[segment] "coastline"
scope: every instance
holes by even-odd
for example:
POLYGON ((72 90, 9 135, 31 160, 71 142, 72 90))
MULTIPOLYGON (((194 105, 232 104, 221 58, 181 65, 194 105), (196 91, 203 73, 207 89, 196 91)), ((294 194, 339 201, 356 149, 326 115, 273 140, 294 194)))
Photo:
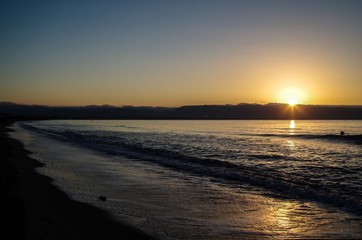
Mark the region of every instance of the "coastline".
POLYGON ((66 194, 51 184, 52 179, 46 176, 36 173, 35 168, 43 166, 42 164, 28 156, 30 152, 25 150, 20 142, 7 136, 7 132, 12 131, 6 127, 11 125, 13 121, 1 120, 0 125, 1 191, 1 205, 2 239, 54 239, 79 238, 83 239, 87 238, 112 239, 119 237, 123 239, 156 239, 128 225, 122 224, 112 219, 107 212, 92 206, 88 204, 75 201, 67 197, 66 194))

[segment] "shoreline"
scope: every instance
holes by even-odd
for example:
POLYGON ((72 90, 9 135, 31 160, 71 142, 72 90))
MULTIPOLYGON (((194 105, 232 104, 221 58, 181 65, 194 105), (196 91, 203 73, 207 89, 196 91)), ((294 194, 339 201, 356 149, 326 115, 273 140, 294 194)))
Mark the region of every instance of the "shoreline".
POLYGON ((9 137, 7 133, 13 130, 7 128, 15 121, 11 121, 1 120, 0 125, 1 191, 1 220, 3 229, 2 234, 2 239, 55 239, 78 238, 83 239, 87 238, 112 239, 119 237, 123 239, 156 239, 131 226, 120 223, 112 219, 109 213, 86 203, 82 203, 68 198, 67 195, 52 184, 52 179, 36 172, 35 168, 44 166, 36 160, 27 155, 31 153, 24 149, 23 145, 18 141, 9 137))

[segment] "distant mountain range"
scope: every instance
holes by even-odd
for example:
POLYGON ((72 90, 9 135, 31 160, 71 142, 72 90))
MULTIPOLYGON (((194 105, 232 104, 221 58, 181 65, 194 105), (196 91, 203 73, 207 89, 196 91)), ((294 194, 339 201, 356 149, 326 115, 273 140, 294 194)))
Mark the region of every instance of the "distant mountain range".
POLYGON ((263 105, 259 104, 218 105, 197 105, 177 107, 168 107, 126 106, 117 107, 119 106, 104 105, 100 106, 96 105, 75 107, 55 107, 36 105, 29 105, 17 104, 9 102, 0 102, 0 118, 6 118, 29 119, 362 119, 362 106, 341 106, 319 105, 297 105, 293 107, 285 104, 272 103, 263 105))

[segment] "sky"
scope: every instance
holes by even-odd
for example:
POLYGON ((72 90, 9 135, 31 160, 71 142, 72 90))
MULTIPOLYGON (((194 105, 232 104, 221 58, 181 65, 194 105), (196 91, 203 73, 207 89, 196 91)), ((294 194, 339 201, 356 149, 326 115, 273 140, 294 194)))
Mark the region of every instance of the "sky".
POLYGON ((0 8, 0 101, 57 106, 103 105, 170 106, 209 104, 267 103, 292 101, 305 104, 352 105, 362 105, 362 1, 358 0, 216 0, 193 0, 171 1, 152 0, 113 1, 107 0, 37 1, 1 0, 0 8))

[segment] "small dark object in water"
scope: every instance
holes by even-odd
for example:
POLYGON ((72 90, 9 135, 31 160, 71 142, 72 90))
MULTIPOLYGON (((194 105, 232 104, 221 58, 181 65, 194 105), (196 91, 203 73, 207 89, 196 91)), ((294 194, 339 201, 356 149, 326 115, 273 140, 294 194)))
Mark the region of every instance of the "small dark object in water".
POLYGON ((102 201, 106 201, 107 198, 104 196, 99 196, 98 199, 102 201))
POLYGON ((346 132, 342 131, 341 130, 340 135, 344 136, 342 135, 345 135, 345 133, 346 132))

